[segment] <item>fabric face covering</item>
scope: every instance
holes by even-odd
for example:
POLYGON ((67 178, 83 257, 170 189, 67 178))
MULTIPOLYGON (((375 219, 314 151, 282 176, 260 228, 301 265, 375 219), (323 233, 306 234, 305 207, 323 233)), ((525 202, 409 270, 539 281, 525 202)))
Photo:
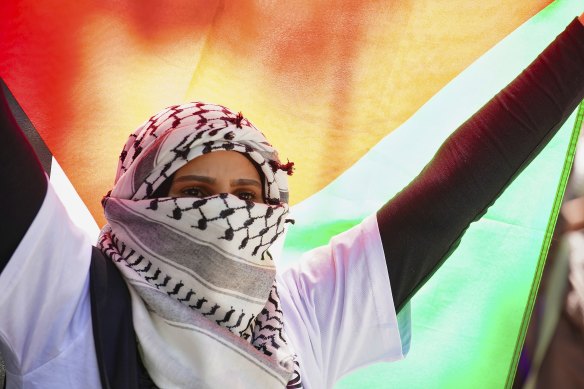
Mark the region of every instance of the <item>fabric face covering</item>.
POLYGON ((98 245, 107 256, 112 259, 128 283, 132 299, 133 319, 143 362, 154 382, 160 387, 284 387, 287 383, 299 381, 294 355, 287 345, 275 280, 275 266, 267 249, 283 233, 288 211, 287 175, 291 166, 280 164, 276 152, 261 133, 243 117, 221 106, 201 103, 172 106, 152 117, 133 133, 122 151, 114 188, 103 200, 107 225, 103 228, 98 245), (252 203, 229 194, 221 194, 204 198, 150 198, 157 188, 189 161, 201 155, 220 150, 241 152, 255 162, 263 175, 265 204, 252 203))

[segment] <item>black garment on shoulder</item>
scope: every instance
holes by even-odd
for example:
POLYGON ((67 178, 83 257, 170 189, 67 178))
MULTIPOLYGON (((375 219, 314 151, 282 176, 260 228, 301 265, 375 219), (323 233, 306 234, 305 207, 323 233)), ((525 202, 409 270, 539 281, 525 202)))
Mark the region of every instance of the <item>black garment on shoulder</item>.
POLYGON ((133 326, 131 301, 129 292, 126 284, 118 270, 111 260, 105 257, 99 249, 93 247, 90 269, 90 293, 94 339, 101 383, 104 389, 122 388, 127 389, 149 389, 156 388, 143 365, 138 354, 137 344, 133 326))

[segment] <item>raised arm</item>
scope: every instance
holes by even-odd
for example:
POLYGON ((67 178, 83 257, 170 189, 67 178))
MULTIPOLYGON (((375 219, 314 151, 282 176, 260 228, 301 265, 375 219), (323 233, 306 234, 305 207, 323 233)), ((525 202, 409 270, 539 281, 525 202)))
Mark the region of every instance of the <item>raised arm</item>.
POLYGON ((377 216, 396 308, 400 309, 448 256, 457 245, 470 223, 480 218, 520 171, 538 154, 584 97, 584 36, 584 13, 578 20, 574 20, 567 28, 525 71, 452 134, 417 178, 378 211, 377 216))
POLYGON ((0 179, 2 191, 0 205, 0 268, 1 272, 14 252, 37 213, 43 201, 47 188, 47 181, 42 167, 29 143, 19 127, 11 112, 6 97, 0 92, 0 179))

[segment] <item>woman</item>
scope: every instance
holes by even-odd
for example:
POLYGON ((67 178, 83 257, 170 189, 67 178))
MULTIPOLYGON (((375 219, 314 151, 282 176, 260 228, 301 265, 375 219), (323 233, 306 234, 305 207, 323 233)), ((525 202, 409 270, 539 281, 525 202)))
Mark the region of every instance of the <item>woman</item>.
POLYGON ((121 155, 116 184, 103 202, 107 221, 95 250, 67 221, 62 208, 5 106, 2 126, 8 140, 2 144, 0 171, 7 198, 2 204, 4 237, 0 259, 1 344, 11 386, 74 387, 233 387, 331 387, 341 375, 371 362, 401 359, 407 346, 407 328, 401 327, 395 315, 445 259, 470 223, 479 217, 552 136, 584 96, 584 18, 583 14, 520 76, 463 125, 444 143, 433 160, 407 188, 358 226, 332 239, 329 245, 311 252, 299 265, 276 276, 268 249, 288 221, 286 177, 292 166, 280 163, 274 149, 244 117, 218 105, 192 103, 168 108, 147 121, 130 138, 121 155))

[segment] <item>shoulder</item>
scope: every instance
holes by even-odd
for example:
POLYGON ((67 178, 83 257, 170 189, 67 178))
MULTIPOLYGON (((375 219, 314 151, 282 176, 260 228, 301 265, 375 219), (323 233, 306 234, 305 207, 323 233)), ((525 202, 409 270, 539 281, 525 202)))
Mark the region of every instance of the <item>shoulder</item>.
POLYGON ((305 377, 316 387, 330 387, 343 375, 355 369, 374 362, 402 359, 408 345, 403 345, 399 332, 408 326, 399 325, 393 302, 387 269, 375 216, 371 216, 358 225, 332 239, 329 244, 306 253, 298 263, 279 274, 277 280, 285 323, 285 331, 299 359, 304 383, 305 377))

